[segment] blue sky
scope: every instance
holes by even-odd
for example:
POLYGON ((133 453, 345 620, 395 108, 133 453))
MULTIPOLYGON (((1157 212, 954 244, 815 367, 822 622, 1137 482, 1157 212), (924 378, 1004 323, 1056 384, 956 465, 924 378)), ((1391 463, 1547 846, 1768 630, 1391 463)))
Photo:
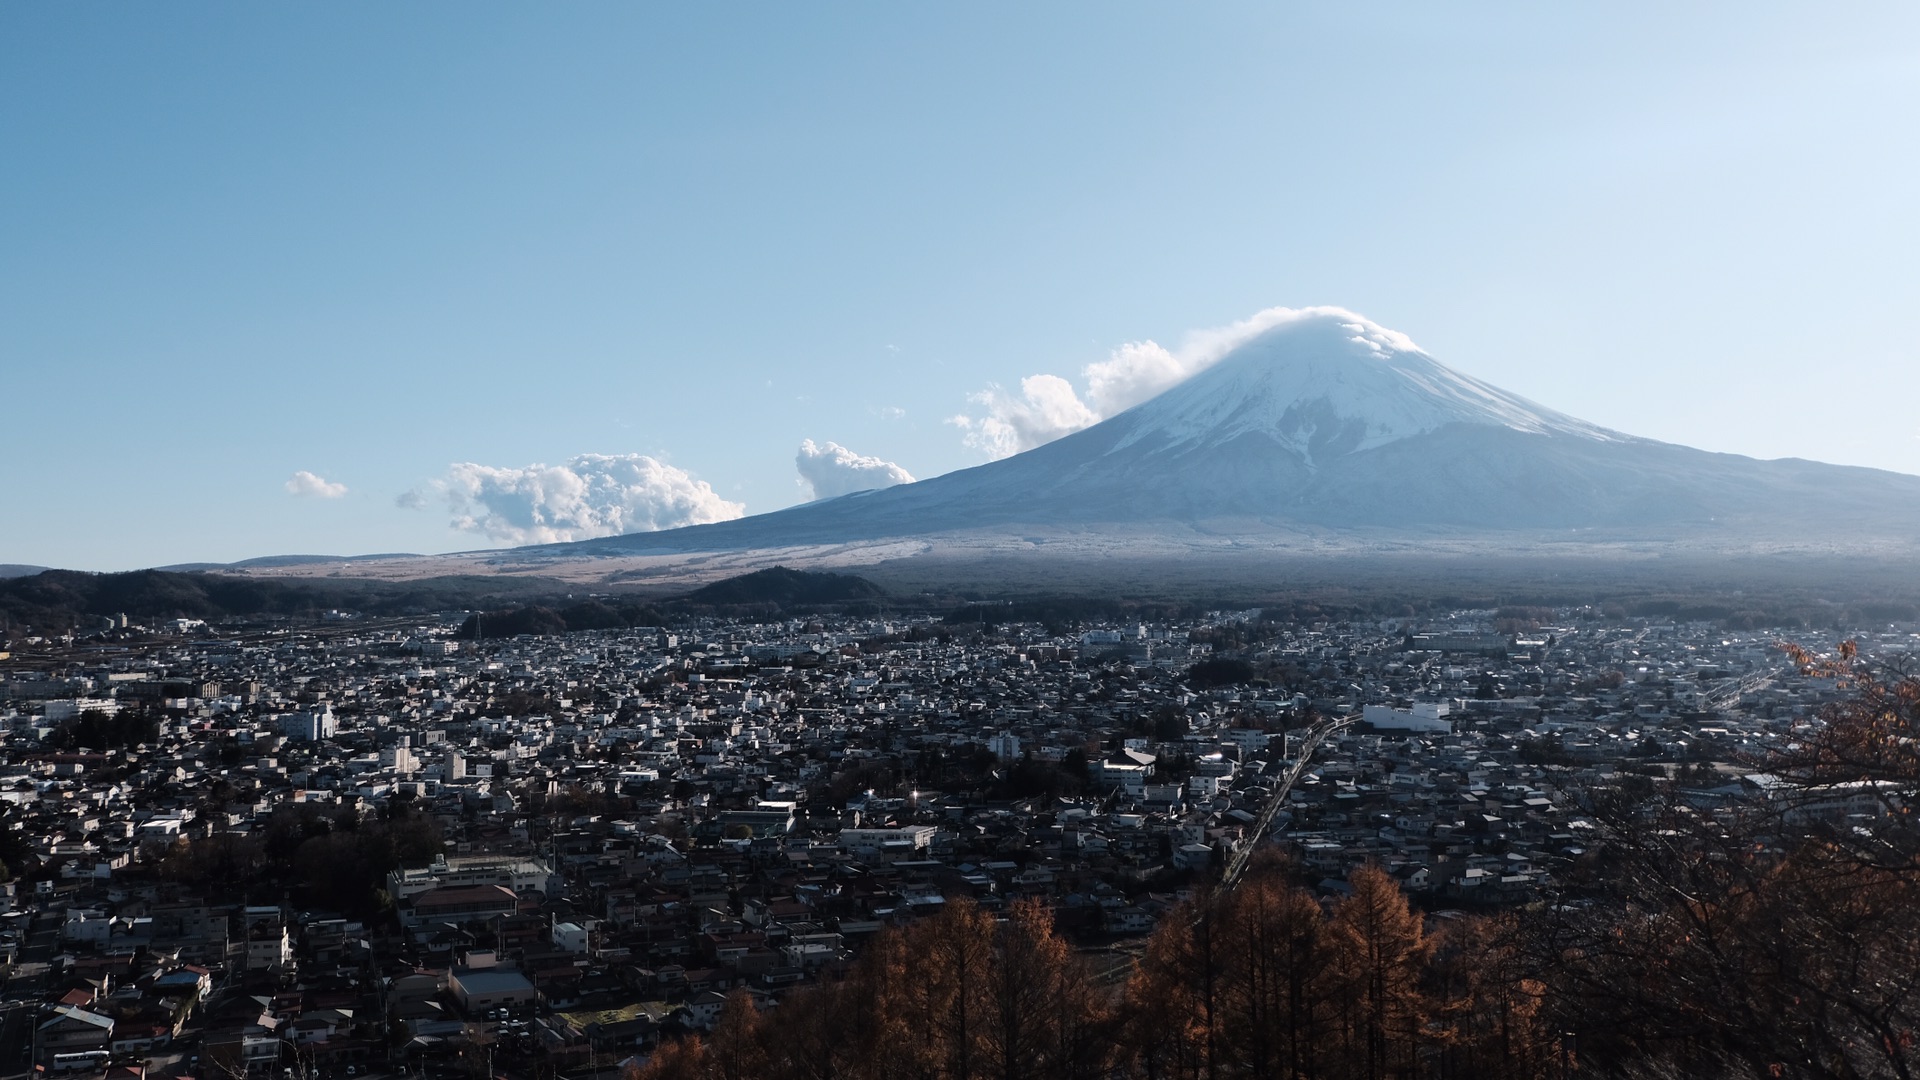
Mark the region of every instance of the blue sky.
MULTIPOLYGON (((0 378, 10 438, 0 479, 0 561, 104 570, 290 552, 456 551, 517 540, 511 499, 549 497, 527 465, 567 466, 576 481, 667 485, 654 524, 701 505, 768 511, 803 500, 795 449, 830 441, 925 477, 986 460, 948 418, 974 409, 968 396, 1042 372, 1072 378, 1130 341, 1168 344, 1274 305, 1341 304, 1407 334, 1443 362, 1550 406, 1636 434, 1762 457, 1798 456, 1920 473, 1920 199, 1920 9, 1909 5, 861 5, 119 5, 0 5, 0 378), (584 454, 619 460, 623 481, 572 464, 584 454)), ((632 508, 593 527, 636 527, 632 508)))

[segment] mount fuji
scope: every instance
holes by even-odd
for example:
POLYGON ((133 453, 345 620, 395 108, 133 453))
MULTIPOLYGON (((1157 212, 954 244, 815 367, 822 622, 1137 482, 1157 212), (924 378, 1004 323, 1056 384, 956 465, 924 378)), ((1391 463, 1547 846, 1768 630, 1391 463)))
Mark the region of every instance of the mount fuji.
POLYGON ((1093 426, 1003 460, 896 487, 858 493, 723 523, 524 549, 527 555, 634 555, 745 550, 979 534, 1223 535, 1402 545, 1480 537, 1501 545, 1521 536, 1615 542, 1671 542, 1750 551, 1757 545, 1911 549, 1920 532, 1920 477, 1792 459, 1764 461, 1634 437, 1546 408, 1445 366, 1401 335, 1342 309, 1301 310, 1242 341, 1184 382, 1093 426))

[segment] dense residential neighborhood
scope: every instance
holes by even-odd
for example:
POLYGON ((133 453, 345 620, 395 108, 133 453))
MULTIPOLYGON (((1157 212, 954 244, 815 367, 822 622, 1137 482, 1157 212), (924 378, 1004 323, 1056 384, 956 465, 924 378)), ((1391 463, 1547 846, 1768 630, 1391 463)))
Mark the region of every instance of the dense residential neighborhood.
MULTIPOLYGON (((1590 847, 1594 794, 1671 782, 1700 807, 1769 798, 1771 778, 1748 767, 1841 691, 1787 662, 1776 634, 1585 609, 1457 612, 1440 619, 1297 624, 1227 611, 1197 621, 1055 625, 840 615, 491 639, 458 633, 469 616, 134 623, 124 617, 79 635, 17 636, 0 663, 0 795, 7 823, 0 945, 6 975, 0 1075, 341 1077, 459 1069, 464 1075, 571 1076, 617 1068, 673 1033, 711 1029, 735 990, 771 1010, 794 988, 841 977, 875 934, 925 918, 962 898, 991 913, 1036 900, 1079 951, 1125 966, 1164 915, 1257 844, 1331 902, 1363 864, 1389 873, 1430 918, 1551 902, 1590 847)), ((1906 626, 1848 633, 1865 651, 1901 655, 1920 641, 1906 626)), ((1826 812, 1871 814, 1877 803, 1840 793, 1826 812)), ((1840 633, 1795 631, 1801 645, 1832 648, 1840 633)))

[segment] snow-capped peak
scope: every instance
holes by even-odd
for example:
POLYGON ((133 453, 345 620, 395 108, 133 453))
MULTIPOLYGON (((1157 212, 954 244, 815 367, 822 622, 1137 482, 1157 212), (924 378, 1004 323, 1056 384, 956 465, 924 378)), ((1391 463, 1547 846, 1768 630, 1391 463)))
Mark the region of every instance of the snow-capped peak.
POLYGON ((1499 426, 1530 433, 1558 433, 1608 441, 1622 439, 1620 435, 1531 402, 1440 364, 1403 335, 1343 309, 1322 307, 1300 310, 1232 346, 1212 365, 1164 393, 1124 413, 1129 433, 1113 449, 1135 444, 1212 445, 1254 434, 1269 436, 1313 461, 1375 447, 1457 423, 1499 426))

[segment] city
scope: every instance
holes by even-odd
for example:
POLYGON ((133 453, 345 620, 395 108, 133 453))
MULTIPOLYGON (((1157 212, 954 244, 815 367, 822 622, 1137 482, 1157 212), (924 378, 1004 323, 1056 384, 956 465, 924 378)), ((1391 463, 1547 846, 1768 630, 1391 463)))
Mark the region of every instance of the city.
MULTIPOLYGON (((1430 619, 1298 623, 1239 610, 1188 622, 1026 623, 826 614, 757 622, 695 617, 668 627, 479 639, 467 611, 412 617, 101 620, 77 633, 16 633, 0 664, 0 794, 8 832, 0 954, 6 974, 0 1073, 216 1078, 416 1075, 587 1076, 618 1069, 683 1034, 713 1029, 728 994, 744 992, 764 1011, 801 988, 841 979, 876 935, 928 919, 962 901, 990 914, 1037 902, 1086 962, 1124 974, 1161 921, 1254 858, 1278 858, 1325 903, 1338 901, 1357 867, 1384 870, 1431 920, 1569 901, 1569 876, 1596 845, 1595 801, 1668 789, 1698 808, 1766 803, 1775 782, 1750 764, 1786 748, 1845 688, 1792 662, 1776 633, 1586 607, 1457 611, 1430 619)), ((1894 663, 1920 646, 1920 627, 1790 631, 1814 653, 1852 639, 1864 655, 1894 663)), ((1842 791, 1799 814, 1875 815, 1876 793, 1842 791)))

